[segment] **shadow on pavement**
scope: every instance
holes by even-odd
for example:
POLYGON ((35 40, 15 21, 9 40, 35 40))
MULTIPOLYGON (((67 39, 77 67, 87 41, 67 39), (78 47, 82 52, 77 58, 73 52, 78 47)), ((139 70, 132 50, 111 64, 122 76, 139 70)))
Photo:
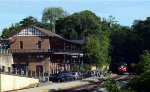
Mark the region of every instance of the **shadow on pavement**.
POLYGON ((103 82, 102 81, 94 82, 96 81, 86 80, 81 80, 84 82, 90 82, 86 85, 80 86, 67 89, 51 90, 47 91, 50 92, 91 92, 93 90, 97 89, 97 88, 101 86, 99 85, 103 82))

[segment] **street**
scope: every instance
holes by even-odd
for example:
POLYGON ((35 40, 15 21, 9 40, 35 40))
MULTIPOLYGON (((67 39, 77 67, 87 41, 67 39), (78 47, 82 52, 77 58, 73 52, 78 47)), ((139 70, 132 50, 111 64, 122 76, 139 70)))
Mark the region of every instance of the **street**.
MULTIPOLYGON (((88 78, 81 80, 72 81, 68 82, 56 83, 52 83, 44 86, 44 85, 42 86, 33 88, 20 90, 14 91, 12 92, 48 92, 52 90, 54 91, 55 89, 55 92, 97 92, 96 90, 103 90, 105 89, 101 88, 101 84, 104 80, 105 79, 107 78, 103 77, 91 77, 89 78, 88 78)), ((117 80, 126 78, 130 76, 131 75, 116 75, 111 79, 117 80)), ((99 92, 101 91, 97 91, 99 92)), ((103 92, 105 92, 104 90, 103 92)))

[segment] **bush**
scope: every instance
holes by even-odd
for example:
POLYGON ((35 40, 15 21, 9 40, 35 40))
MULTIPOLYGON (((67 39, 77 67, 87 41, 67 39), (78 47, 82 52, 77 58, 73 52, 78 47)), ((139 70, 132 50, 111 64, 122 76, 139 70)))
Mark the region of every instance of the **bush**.
POLYGON ((119 92, 119 90, 118 86, 119 86, 118 82, 112 83, 108 80, 106 82, 105 80, 103 87, 104 87, 110 92, 119 92))
POLYGON ((133 81, 128 85, 135 90, 137 92, 150 92, 150 86, 149 88, 150 82, 150 76, 149 78, 150 74, 150 71, 147 71, 142 74, 138 75, 137 75, 133 81))
POLYGON ((122 89, 121 88, 120 92, 135 92, 132 88, 128 87, 126 87, 122 89))

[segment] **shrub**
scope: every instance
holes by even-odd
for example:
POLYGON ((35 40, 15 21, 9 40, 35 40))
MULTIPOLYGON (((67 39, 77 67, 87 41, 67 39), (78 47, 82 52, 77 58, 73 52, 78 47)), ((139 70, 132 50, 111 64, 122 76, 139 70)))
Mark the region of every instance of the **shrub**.
POLYGON ((103 87, 104 87, 110 92, 119 92, 119 90, 118 86, 119 86, 118 82, 111 83, 108 79, 106 82, 105 80, 103 87))

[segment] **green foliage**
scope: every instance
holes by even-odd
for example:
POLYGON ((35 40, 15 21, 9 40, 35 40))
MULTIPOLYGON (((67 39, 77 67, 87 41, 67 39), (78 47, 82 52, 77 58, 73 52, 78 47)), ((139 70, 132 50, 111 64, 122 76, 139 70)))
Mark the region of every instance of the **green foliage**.
POLYGON ((84 53, 86 59, 88 59, 89 63, 94 64, 100 63, 100 57, 101 57, 99 52, 100 50, 99 46, 100 48, 99 38, 97 36, 93 35, 86 37, 85 40, 84 53))
POLYGON ((6 28, 4 28, 2 32, 2 38, 4 39, 8 38, 9 30, 6 28))
MULTIPOLYGON (((67 37, 69 36, 66 36, 67 33, 64 32, 64 30, 72 29, 73 30, 77 33, 77 36, 74 38, 72 39, 80 39, 92 34, 96 34, 94 35, 100 34, 98 33, 100 30, 100 18, 96 16, 93 12, 86 10, 87 11, 83 11, 76 13, 75 13, 69 16, 63 18, 59 18, 56 22, 56 29, 57 29, 59 34, 60 34, 64 37, 69 39, 71 39, 67 37)), ((73 33, 71 33, 68 35, 73 35, 73 33)))
POLYGON ((118 89, 119 84, 117 82, 113 83, 112 83, 108 80, 104 82, 103 87, 104 87, 110 92, 119 92, 119 87, 118 89))
POLYGON ((25 27, 29 25, 35 25, 35 27, 38 23, 38 20, 32 16, 29 16, 27 17, 23 19, 22 18, 22 22, 21 20, 19 24, 23 27, 25 27))
POLYGON ((84 65, 73 66, 71 70, 71 71, 76 72, 82 72, 89 71, 91 69, 91 65, 89 64, 82 64, 84 65))
POLYGON ((131 88, 132 88, 137 92, 149 92, 150 90, 150 86, 149 88, 150 82, 150 76, 149 78, 150 74, 150 71, 149 70, 141 74, 136 76, 134 80, 129 84, 131 88))
POLYGON ((21 28, 21 27, 17 22, 14 26, 13 24, 10 28, 4 28, 2 32, 2 38, 5 39, 6 39, 11 36, 18 32, 21 28))
POLYGON ((60 7, 47 7, 49 8, 45 8, 43 11, 42 16, 42 22, 52 24, 54 25, 56 20, 59 18, 65 17, 69 15, 69 14, 60 7))
POLYGON ((75 30, 71 28, 72 29, 66 29, 60 31, 62 32, 61 35, 62 33, 64 38, 65 37, 69 39, 77 39, 78 37, 78 35, 75 30))
POLYGON ((131 70, 130 71, 135 73, 136 74, 140 74, 142 69, 141 65, 139 63, 137 64, 133 64, 132 62, 131 66, 131 70))
POLYGON ((98 38, 98 37, 94 35, 89 35, 91 36, 87 36, 85 39, 84 52, 85 57, 89 62, 91 64, 99 66, 108 65, 110 63, 109 50, 109 44, 110 46, 109 42, 109 38, 104 35, 100 38, 98 38))
POLYGON ((110 42, 109 33, 108 32, 110 31, 106 31, 106 32, 101 33, 100 38, 100 51, 99 49, 100 56, 100 60, 102 64, 103 62, 103 65, 109 65, 111 61, 111 58, 109 54, 110 54, 110 51, 109 51, 111 48, 110 42))
POLYGON ((136 65, 134 65, 134 68, 136 68, 136 72, 140 75, 137 75, 135 78, 130 84, 131 87, 138 92, 149 92, 150 90, 149 86, 150 84, 150 76, 149 78, 150 74, 150 54, 148 50, 144 50, 142 55, 140 57, 140 63, 136 65))
POLYGON ((147 71, 150 71, 150 54, 148 50, 144 50, 142 55, 140 57, 140 62, 137 64, 132 64, 132 66, 131 66, 134 72, 138 74, 141 74, 147 71))
POLYGON ((122 89, 121 88, 120 92, 137 92, 132 89, 133 88, 128 87, 126 87, 122 89))
POLYGON ((150 55, 149 51, 145 50, 141 56, 140 65, 142 68, 142 72, 149 71, 150 71, 150 55))

